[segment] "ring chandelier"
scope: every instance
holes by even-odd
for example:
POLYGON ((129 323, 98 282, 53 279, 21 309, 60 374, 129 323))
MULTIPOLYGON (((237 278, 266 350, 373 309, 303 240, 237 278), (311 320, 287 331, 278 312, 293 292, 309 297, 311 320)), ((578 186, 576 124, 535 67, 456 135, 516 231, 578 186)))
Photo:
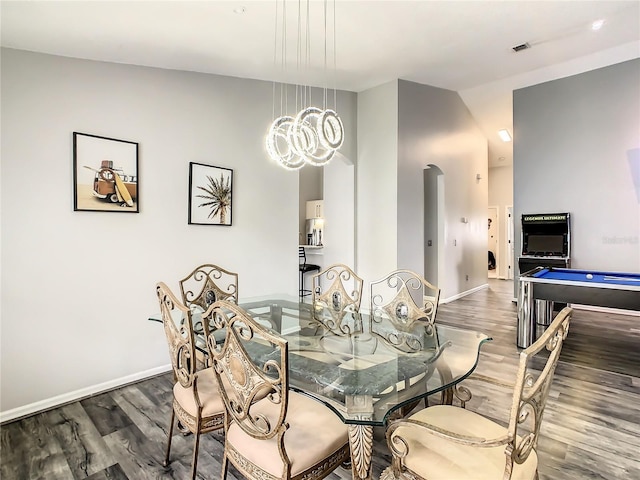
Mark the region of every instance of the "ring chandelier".
MULTIPOLYGON (((344 130, 342 121, 334 109, 327 108, 327 89, 325 84, 322 108, 306 105, 294 116, 283 113, 287 108, 287 87, 281 84, 280 93, 280 114, 272 123, 266 136, 266 146, 269 157, 286 169, 295 170, 302 168, 306 164, 316 166, 326 165, 334 156, 337 150, 342 146, 344 138, 344 130)), ((301 1, 298 1, 298 26, 297 65, 310 60, 310 43, 309 0, 305 0, 306 4, 306 23, 302 16, 301 1), (305 40, 301 38, 306 33, 305 40)), ((278 7, 276 1, 276 32, 275 59, 280 48, 281 53, 282 67, 286 71, 286 0, 282 0, 281 43, 278 49, 278 7)), ((296 86, 296 108, 299 103, 311 98, 311 87, 296 86)), ((324 28, 325 78, 326 76, 327 36, 327 0, 324 0, 324 28)), ((335 70, 335 0, 334 1, 334 66, 335 70)), ((275 117, 276 89, 274 83, 274 115, 275 117)), ((334 106, 336 102, 336 92, 334 88, 334 106)))

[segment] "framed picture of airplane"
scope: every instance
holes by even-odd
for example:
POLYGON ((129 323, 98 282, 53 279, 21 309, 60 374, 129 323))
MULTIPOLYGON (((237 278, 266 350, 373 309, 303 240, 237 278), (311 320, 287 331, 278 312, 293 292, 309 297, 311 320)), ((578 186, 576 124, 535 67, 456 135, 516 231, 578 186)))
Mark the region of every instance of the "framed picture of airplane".
POLYGON ((139 213, 138 143, 79 132, 73 132, 73 151, 74 211, 107 211, 112 212, 139 213))
POLYGON ((215 225, 232 226, 232 194, 233 170, 225 168, 190 162, 189 167, 189 209, 188 224, 215 225))

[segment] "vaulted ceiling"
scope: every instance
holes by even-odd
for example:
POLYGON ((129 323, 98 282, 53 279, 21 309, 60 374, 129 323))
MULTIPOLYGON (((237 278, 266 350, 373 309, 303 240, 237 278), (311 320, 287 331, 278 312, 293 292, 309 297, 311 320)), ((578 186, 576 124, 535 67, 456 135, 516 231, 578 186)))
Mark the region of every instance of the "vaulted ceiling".
POLYGON ((299 15, 303 26, 307 17, 307 1, 286 0, 288 68, 273 56, 280 37, 275 35, 276 21, 282 25, 283 0, 243 1, 7 1, 1 0, 1 46, 88 59, 330 87, 359 92, 398 78, 458 91, 489 140, 489 166, 507 165, 512 162, 512 144, 499 141, 496 131, 504 127, 512 131, 512 90, 522 87, 640 57, 640 1, 469 1, 335 0, 328 0, 326 23, 324 13, 325 1, 309 0, 309 33, 298 40, 297 27, 299 15), (295 65, 298 46, 310 53, 295 65), (605 21, 601 29, 593 31, 592 22, 601 19, 605 21), (516 53, 512 48, 526 43, 531 47, 516 53), (325 37, 329 48, 324 53, 325 37), (334 30, 336 50, 333 56, 334 30))

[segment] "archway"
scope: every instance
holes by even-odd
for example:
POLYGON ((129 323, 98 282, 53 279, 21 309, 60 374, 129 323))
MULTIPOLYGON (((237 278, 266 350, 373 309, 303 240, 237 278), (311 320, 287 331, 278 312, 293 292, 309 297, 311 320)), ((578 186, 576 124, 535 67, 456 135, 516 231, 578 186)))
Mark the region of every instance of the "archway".
POLYGON ((441 286, 444 282, 444 225, 445 215, 444 174, 438 166, 430 164, 423 171, 424 199, 424 276, 430 283, 441 286))

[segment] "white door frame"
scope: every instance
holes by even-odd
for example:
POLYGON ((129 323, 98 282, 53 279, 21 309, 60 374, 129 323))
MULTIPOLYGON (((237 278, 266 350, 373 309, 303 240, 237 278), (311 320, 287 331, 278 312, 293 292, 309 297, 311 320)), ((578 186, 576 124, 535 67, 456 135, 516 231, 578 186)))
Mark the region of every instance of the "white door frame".
POLYGON ((515 254, 514 250, 515 246, 514 235, 514 229, 513 206, 508 204, 505 208, 506 235, 506 265, 507 267, 506 278, 510 280, 514 279, 514 268, 515 254))
POLYGON ((495 249, 494 253, 496 261, 495 276, 496 278, 500 277, 501 256, 500 239, 500 210, 498 206, 488 206, 488 211, 492 209, 495 213, 495 221, 491 224, 495 223, 494 229, 495 245, 495 249))

